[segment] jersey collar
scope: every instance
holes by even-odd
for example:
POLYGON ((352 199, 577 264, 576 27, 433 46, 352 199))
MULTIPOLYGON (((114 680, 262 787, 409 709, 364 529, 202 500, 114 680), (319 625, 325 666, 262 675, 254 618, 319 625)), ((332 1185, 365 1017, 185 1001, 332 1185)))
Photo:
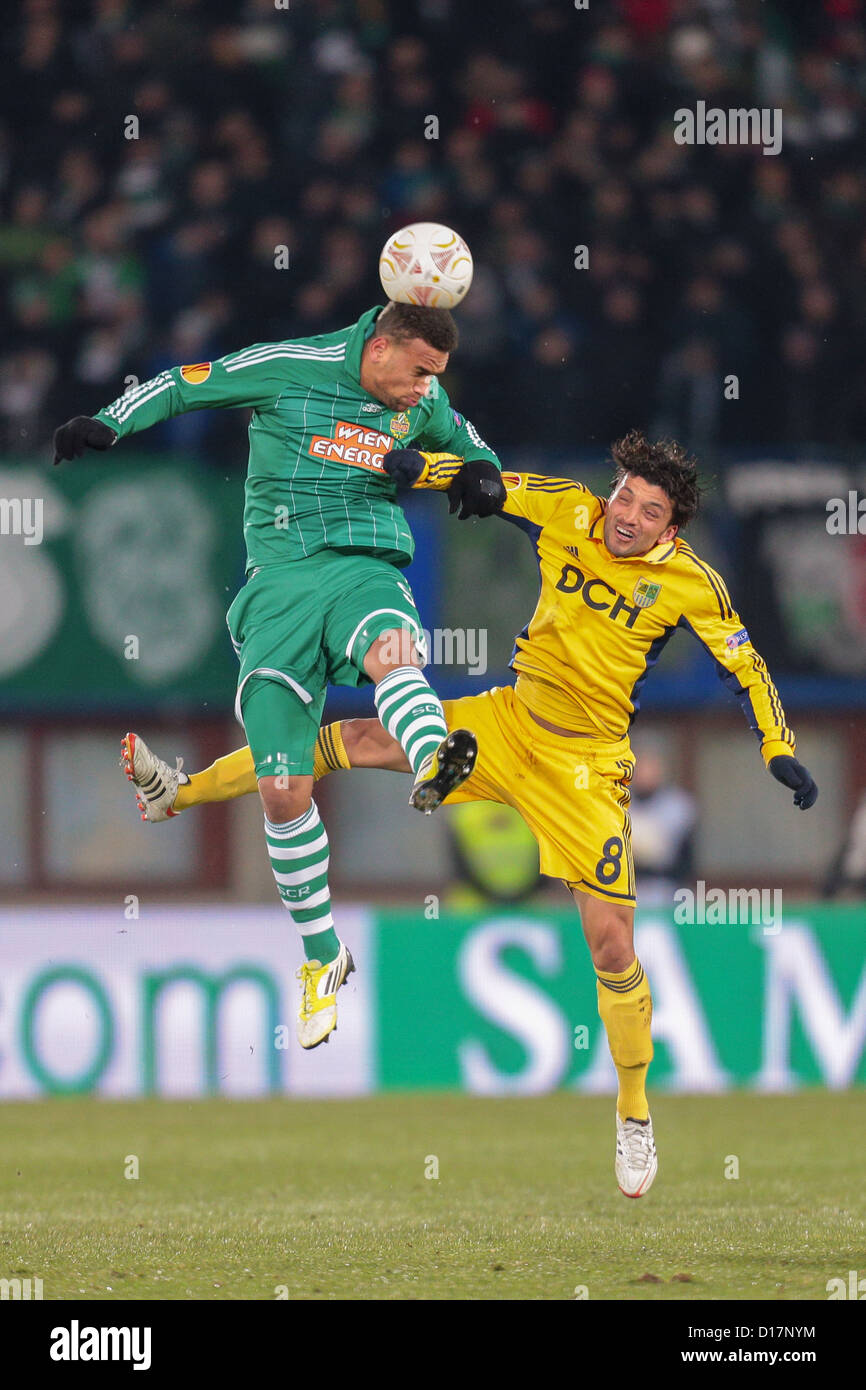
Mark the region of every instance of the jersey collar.
POLYGON ((594 520, 588 532, 588 539, 592 540, 604 550, 607 558, 614 562, 631 561, 639 562, 643 565, 663 563, 671 557, 676 552, 676 537, 669 541, 658 544, 648 552, 638 556, 620 557, 612 555, 605 545, 603 535, 603 523, 607 508, 604 500, 600 499, 601 503, 601 510, 594 520))
POLYGON ((346 341, 345 371, 356 383, 360 384, 360 374, 361 360, 364 344, 373 336, 375 329, 375 322, 385 306, 377 305, 363 314, 352 328, 346 341))

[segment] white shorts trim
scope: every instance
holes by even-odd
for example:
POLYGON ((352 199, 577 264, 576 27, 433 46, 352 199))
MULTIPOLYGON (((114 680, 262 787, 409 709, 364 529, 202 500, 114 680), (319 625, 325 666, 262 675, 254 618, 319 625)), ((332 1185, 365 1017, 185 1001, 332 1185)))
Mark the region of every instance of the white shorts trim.
POLYGON ((313 699, 312 695, 296 681, 285 673, 273 668, 259 667, 249 672, 244 676, 239 685, 237 691, 234 710, 237 722, 244 728, 241 705, 242 692, 248 680, 255 675, 264 675, 282 681, 295 691, 305 704, 310 704, 313 699))
POLYGON ((416 639, 416 646, 420 631, 415 619, 411 618, 400 610, 388 608, 383 608, 369 613, 357 624, 346 646, 346 657, 351 659, 353 647, 358 635, 364 626, 373 618, 383 614, 389 614, 399 617, 412 633, 416 639))

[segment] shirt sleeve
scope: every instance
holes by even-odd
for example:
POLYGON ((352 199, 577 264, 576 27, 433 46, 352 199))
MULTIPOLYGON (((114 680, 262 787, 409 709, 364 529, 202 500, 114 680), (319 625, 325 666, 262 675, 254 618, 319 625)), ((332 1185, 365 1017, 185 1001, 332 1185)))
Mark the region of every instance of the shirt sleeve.
POLYGON ((421 433, 412 440, 412 446, 426 452, 450 453, 464 460, 486 459, 501 470, 502 465, 497 455, 481 437, 473 424, 452 407, 444 389, 436 382, 433 388, 435 393, 430 417, 421 433))
POLYGON ((765 662, 754 648, 742 620, 733 607, 724 580, 708 566, 696 560, 694 595, 688 610, 680 618, 678 625, 692 632, 713 658, 719 678, 739 699, 750 728, 758 738, 763 759, 767 763, 777 755, 793 756, 795 749, 794 735, 786 723, 779 696, 765 662))
MULTIPOLYGON (((537 526, 545 525, 562 512, 572 512, 575 528, 587 530, 599 503, 590 490, 580 483, 570 479, 503 471, 502 478, 506 491, 505 501, 499 514, 519 525, 524 522, 537 526)), ((449 453, 426 453, 424 469, 412 487, 420 489, 447 490, 464 460, 449 453)))
POLYGON ((262 408, 273 402, 285 384, 285 365, 274 344, 259 344, 245 350, 227 355, 215 361, 174 367, 126 392, 96 414, 97 418, 123 438, 167 419, 194 410, 237 407, 262 408))
POLYGON ((586 530, 590 524, 597 502, 590 490, 575 480, 528 473, 503 472, 503 482, 506 489, 506 498, 502 511, 506 517, 519 518, 534 525, 546 525, 562 511, 575 511, 575 529, 586 530))

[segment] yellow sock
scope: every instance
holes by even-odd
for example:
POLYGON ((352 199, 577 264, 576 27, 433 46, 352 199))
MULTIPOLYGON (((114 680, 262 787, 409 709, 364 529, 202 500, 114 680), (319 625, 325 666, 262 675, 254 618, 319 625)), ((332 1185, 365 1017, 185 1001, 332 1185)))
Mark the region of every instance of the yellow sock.
POLYGON ((596 971, 599 1014, 606 1029, 610 1051, 616 1068, 619 1085, 617 1109, 621 1119, 647 1120, 649 1112, 645 1089, 647 1071, 653 1056, 651 1035, 652 1001, 649 984, 640 962, 636 958, 626 970, 619 972, 596 971))
MULTIPOLYGON (((248 746, 216 760, 210 767, 191 775, 189 783, 179 785, 173 809, 181 811, 196 805, 226 801, 257 791, 257 781, 253 757, 248 746)), ((337 722, 320 729, 314 753, 314 777, 317 781, 331 771, 351 768, 341 733, 341 724, 337 722)))
POLYGON ((191 775, 189 783, 179 785, 173 809, 180 811, 196 805, 230 800, 257 790, 257 782, 253 758, 249 747, 244 747, 217 760, 210 767, 191 775))
POLYGON ((343 769, 348 770, 351 766, 345 747, 341 730, 341 721, 320 728, 314 754, 314 779, 318 780, 332 771, 343 769))

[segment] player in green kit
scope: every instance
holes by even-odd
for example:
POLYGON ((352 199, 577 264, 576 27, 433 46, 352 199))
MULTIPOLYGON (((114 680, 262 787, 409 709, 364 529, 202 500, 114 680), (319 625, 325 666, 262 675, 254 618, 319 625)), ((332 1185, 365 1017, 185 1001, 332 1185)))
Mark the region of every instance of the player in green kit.
MULTIPOLYGON (((429 813, 472 772, 477 748, 469 730, 447 731, 441 703, 424 676, 423 630, 410 587, 399 571, 413 559, 414 542, 396 495, 403 447, 464 458, 450 496, 461 517, 492 515, 504 497, 499 461, 467 420, 453 410, 438 380, 458 342, 455 322, 447 310, 391 303, 373 308, 345 330, 312 338, 260 344, 213 361, 173 368, 129 391, 92 417, 78 416, 55 432, 55 462, 80 456, 86 448, 107 449, 123 438, 185 411, 218 407, 252 407, 244 518, 248 579, 227 613, 228 628, 241 666, 235 708, 254 757, 269 856, 279 892, 303 938, 306 960, 299 973, 302 989, 297 1038, 306 1049, 325 1041, 336 1026, 336 992, 355 965, 334 929, 328 885, 328 839, 312 797, 314 751, 328 683, 353 686, 373 682, 378 718, 402 746, 415 775, 410 804, 429 813)), ((145 799, 162 796, 152 756, 142 741, 131 734, 123 741, 127 773, 145 799)))

